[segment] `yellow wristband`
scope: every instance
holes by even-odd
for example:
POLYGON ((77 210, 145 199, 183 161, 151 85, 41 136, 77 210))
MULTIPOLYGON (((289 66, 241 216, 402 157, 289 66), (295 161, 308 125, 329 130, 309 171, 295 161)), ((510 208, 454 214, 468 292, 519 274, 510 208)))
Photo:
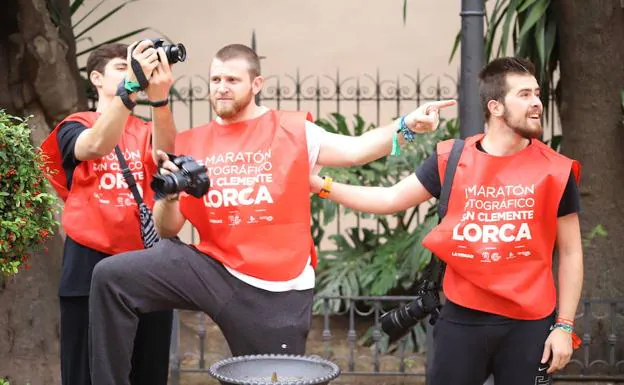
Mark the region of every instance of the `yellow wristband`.
POLYGON ((331 192, 331 189, 333 180, 332 178, 328 176, 324 176, 323 179, 324 182, 322 187, 319 193, 318 194, 320 198, 324 199, 328 197, 331 192))

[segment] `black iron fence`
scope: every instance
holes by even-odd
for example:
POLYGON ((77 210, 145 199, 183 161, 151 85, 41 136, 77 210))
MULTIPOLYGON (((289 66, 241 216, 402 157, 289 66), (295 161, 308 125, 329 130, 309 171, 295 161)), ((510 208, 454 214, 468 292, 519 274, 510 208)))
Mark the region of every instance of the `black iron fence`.
MULTIPOLYGON (((316 75, 312 74, 302 74, 297 69, 294 74, 272 75, 266 77, 263 89, 257 98, 258 102, 271 108, 293 110, 303 110, 311 112, 315 118, 326 118, 331 113, 338 112, 348 117, 354 114, 362 116, 365 120, 378 126, 386 123, 428 101, 447 99, 459 99, 457 76, 446 74, 422 74, 418 69, 413 73, 385 77, 379 70, 374 74, 363 74, 346 76, 338 70, 333 74, 316 75)), ((209 81, 202 75, 182 76, 176 80, 170 98, 178 129, 183 130, 209 122, 213 117, 213 112, 209 97, 209 81)), ((559 132, 556 109, 551 108, 544 120, 546 141, 559 132)), ((139 115, 149 117, 150 112, 148 106, 139 106, 136 111, 139 115)), ((443 116, 450 118, 456 117, 456 109, 443 110, 443 116)), ((555 106, 554 95, 549 96, 549 105, 555 106)))
MULTIPOLYGON (((387 344, 387 338, 381 330, 379 320, 384 311, 409 301, 414 297, 339 297, 346 305, 341 312, 330 312, 329 302, 335 297, 318 298, 323 304, 321 313, 315 316, 308 343, 307 354, 317 355, 333 361, 341 367, 340 383, 361 383, 365 377, 383 377, 386 383, 402 382, 419 383, 425 380, 426 352, 422 350, 425 334, 423 321, 413 332, 389 348, 387 344)), ((615 382, 624 381, 624 300, 589 300, 582 300, 575 321, 577 332, 582 339, 582 346, 576 351, 566 369, 553 377, 557 381, 615 382)), ((179 385, 183 376, 194 374, 209 378, 208 369, 213 363, 228 356, 227 348, 222 346, 215 347, 214 344, 224 344, 224 340, 212 322, 202 313, 184 314, 177 312, 172 340, 171 371, 171 385, 179 385), (190 317, 195 322, 188 322, 190 317)))

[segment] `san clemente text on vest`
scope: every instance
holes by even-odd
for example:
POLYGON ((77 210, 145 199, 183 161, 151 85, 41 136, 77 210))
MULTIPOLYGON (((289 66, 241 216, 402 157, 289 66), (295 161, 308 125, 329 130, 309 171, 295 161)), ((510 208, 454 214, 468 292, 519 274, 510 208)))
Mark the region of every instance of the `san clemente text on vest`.
POLYGON ((246 206, 264 203, 270 204, 274 202, 267 185, 274 182, 272 172, 273 166, 271 160, 272 155, 270 149, 265 151, 245 152, 228 152, 221 154, 214 154, 205 158, 205 163, 209 177, 211 178, 213 187, 203 199, 206 206, 216 208, 242 205, 246 206))
MULTIPOLYGON (((113 189, 127 189, 128 186, 123 176, 120 164, 114 151, 111 151, 108 155, 100 159, 93 161, 93 171, 100 173, 104 171, 111 171, 109 172, 105 172, 100 175, 100 180, 99 184, 100 188, 108 190, 113 189)), ((141 154, 139 150, 131 151, 126 149, 123 153, 125 159, 128 167, 137 181, 141 181, 145 179, 144 166, 141 158, 141 154)), ((142 192, 141 186, 137 185, 138 189, 142 192)))
POLYGON ((516 223, 520 221, 528 221, 534 219, 535 191, 535 185, 483 186, 473 185, 465 188, 465 198, 464 211, 461 217, 461 222, 454 226, 452 239, 460 241, 490 243, 503 242, 508 243, 532 239, 531 231, 527 222, 516 223))

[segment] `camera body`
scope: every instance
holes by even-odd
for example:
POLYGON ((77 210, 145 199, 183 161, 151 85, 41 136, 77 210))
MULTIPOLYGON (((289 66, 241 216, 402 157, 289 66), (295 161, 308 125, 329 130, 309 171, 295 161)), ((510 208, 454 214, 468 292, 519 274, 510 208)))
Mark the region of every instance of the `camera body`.
POLYGON ((381 316, 380 321, 382 330, 389 336, 391 343, 399 339, 410 331, 411 328, 431 313, 430 323, 433 324, 437 318, 441 305, 437 288, 433 287, 427 287, 419 291, 416 299, 405 305, 391 310, 381 316))
POLYGON ((186 57, 186 50, 184 45, 180 43, 176 44, 165 44, 163 39, 158 38, 148 39, 153 42, 155 50, 162 47, 164 50, 169 63, 171 64, 185 61, 186 57))
POLYGON ((207 174, 207 169, 190 156, 181 155, 173 158, 172 161, 180 170, 166 175, 156 175, 151 183, 151 188, 156 194, 157 199, 166 195, 178 193, 183 191, 197 198, 201 197, 207 193, 210 187, 210 180, 207 174))

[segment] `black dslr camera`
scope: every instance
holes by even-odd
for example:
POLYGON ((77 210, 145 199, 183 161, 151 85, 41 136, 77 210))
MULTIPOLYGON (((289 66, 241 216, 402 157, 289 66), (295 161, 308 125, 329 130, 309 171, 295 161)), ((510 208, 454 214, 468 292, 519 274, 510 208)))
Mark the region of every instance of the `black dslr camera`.
POLYGON ((197 198, 201 197, 207 193, 210 187, 210 180, 207 174, 207 169, 190 156, 177 156, 169 155, 170 159, 180 170, 166 175, 155 175, 151 183, 151 188, 156 194, 157 199, 164 197, 165 195, 178 193, 183 191, 197 198))
POLYGON ((148 39, 153 42, 155 50, 161 47, 163 48, 169 63, 171 64, 185 61, 186 57, 186 50, 183 44, 180 43, 176 44, 164 44, 164 40, 159 38, 148 39))
POLYGON ((437 289, 426 284, 424 289, 419 290, 416 299, 405 305, 391 310, 381 316, 380 321, 382 330, 389 336, 391 343, 397 340, 410 331, 411 328, 431 313, 430 323, 433 325, 437 319, 441 305, 437 289))

